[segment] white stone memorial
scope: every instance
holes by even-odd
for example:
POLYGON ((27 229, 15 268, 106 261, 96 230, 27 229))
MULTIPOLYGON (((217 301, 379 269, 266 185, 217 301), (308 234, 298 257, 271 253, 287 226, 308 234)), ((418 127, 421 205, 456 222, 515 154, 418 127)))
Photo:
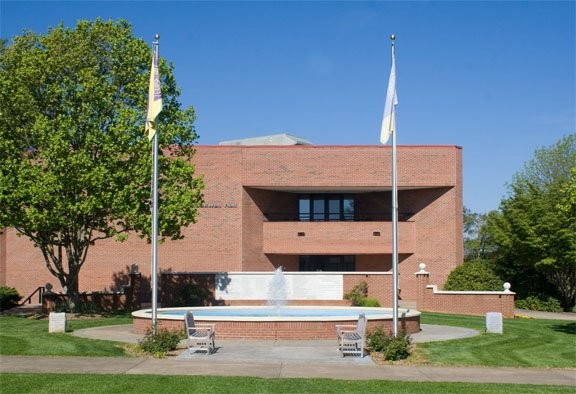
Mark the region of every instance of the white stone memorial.
MULTIPOLYGON (((342 300, 343 294, 343 275, 339 274, 335 274, 301 273, 296 274, 283 272, 284 279, 285 293, 286 300, 342 300)), ((259 274, 249 273, 229 273, 225 274, 216 274, 216 283, 227 283, 225 286, 216 288, 216 299, 235 300, 265 300, 269 299, 269 294, 270 283, 273 282, 274 273, 259 274)))
POLYGON ((67 328, 67 322, 66 313, 61 313, 51 312, 49 315, 49 333, 53 333, 66 332, 67 328))
POLYGON ((498 312, 488 312, 486 315, 486 332, 489 333, 499 334, 503 334, 503 320, 502 313, 498 312))

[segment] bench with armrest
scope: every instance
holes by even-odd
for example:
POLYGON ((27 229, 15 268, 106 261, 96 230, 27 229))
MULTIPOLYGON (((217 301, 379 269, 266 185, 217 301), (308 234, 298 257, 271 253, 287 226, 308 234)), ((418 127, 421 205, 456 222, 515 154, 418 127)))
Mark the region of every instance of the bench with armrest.
POLYGON ((185 318, 186 331, 188 350, 191 355, 196 351, 204 351, 208 354, 212 353, 215 347, 215 324, 199 324, 195 323, 192 311, 187 311, 185 318))
POLYGON ((366 318, 364 313, 360 314, 356 325, 336 325, 336 331, 338 342, 338 348, 342 354, 343 358, 346 355, 353 355, 363 357, 364 355, 364 348, 366 325, 366 318))

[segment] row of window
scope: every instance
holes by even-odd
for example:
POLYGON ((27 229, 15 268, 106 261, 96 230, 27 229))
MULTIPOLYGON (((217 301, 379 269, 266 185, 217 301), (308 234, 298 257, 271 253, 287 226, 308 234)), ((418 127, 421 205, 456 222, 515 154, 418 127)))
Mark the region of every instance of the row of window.
MULTIPOLYGON (((353 221, 355 217, 354 202, 354 196, 351 194, 303 194, 299 196, 299 221, 353 221)), ((351 255, 304 255, 299 257, 299 271, 342 271, 346 272, 355 271, 355 256, 351 255)))
POLYGON ((303 255, 299 257, 299 271, 355 271, 355 256, 351 255, 303 255))
POLYGON ((299 221, 354 221, 354 198, 352 194, 303 194, 299 196, 299 221))

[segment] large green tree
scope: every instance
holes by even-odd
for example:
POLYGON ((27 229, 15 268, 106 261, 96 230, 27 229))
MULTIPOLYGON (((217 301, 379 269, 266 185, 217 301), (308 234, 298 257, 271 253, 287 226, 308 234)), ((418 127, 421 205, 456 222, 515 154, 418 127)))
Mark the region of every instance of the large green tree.
MULTIPOLYGON (((130 24, 125 21, 98 21, 79 21, 75 28, 67 28, 61 25, 42 35, 28 31, 0 45, 0 227, 11 227, 30 239, 41 251, 48 269, 68 291, 74 301, 80 288, 78 278, 90 246, 99 240, 114 237, 123 241, 130 230, 150 240, 150 213, 152 146, 144 132, 144 125, 152 49, 142 40, 134 37, 130 24)), ((159 130, 159 232, 162 238, 182 238, 181 228, 194 222, 202 199, 203 180, 196 176, 191 161, 197 136, 193 127, 195 116, 192 107, 183 109, 178 100, 180 92, 173 75, 173 66, 160 59, 160 69, 163 109, 158 118, 159 130)))
POLYGON ((487 230, 486 225, 487 219, 489 214, 472 212, 469 208, 464 207, 463 215, 464 231, 464 261, 481 260, 489 260, 493 252, 493 246, 491 240, 491 235, 487 230))
POLYGON ((570 178, 569 182, 562 187, 558 203, 558 208, 569 215, 576 216, 576 163, 570 173, 570 178))
POLYGON ((576 133, 563 138, 551 147, 539 149, 535 152, 534 158, 525 165, 524 169, 515 176, 510 186, 510 197, 502 201, 499 212, 490 214, 488 218, 488 230, 492 235, 497 248, 497 271, 505 280, 510 281, 521 297, 541 293, 558 297, 565 311, 574 308, 576 297, 576 203, 571 197, 576 180, 574 176, 576 157, 576 133))

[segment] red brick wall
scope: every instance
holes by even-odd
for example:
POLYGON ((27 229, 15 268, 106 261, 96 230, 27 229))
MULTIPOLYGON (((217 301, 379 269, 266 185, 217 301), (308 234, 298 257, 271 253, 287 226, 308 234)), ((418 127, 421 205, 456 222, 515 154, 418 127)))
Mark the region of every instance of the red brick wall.
POLYGON ((267 256, 274 268, 274 270, 282 265, 284 271, 299 271, 299 256, 293 255, 283 255, 271 254, 267 256))
MULTIPOLYGON (((340 188, 391 186, 391 146, 312 146, 265 146, 245 147, 244 152, 244 164, 243 185, 252 187, 275 188, 285 187, 340 188)), ((397 178, 399 187, 434 187, 457 186, 459 180, 457 172, 461 170, 461 149, 454 146, 397 146, 397 178)), ((225 147, 198 147, 202 149, 221 149, 225 147)))
POLYGON ((360 274, 346 273, 344 276, 344 294, 349 292, 358 284, 365 281, 368 285, 368 293, 367 297, 371 298, 375 298, 379 300, 382 307, 392 307, 393 300, 392 295, 392 275, 373 274, 375 275, 364 273, 360 274))
MULTIPOLYGON (((370 254, 378 254, 389 253, 392 248, 392 222, 376 221, 364 221, 348 222, 344 221, 302 222, 295 221, 293 222, 270 222, 260 223, 260 227, 264 230, 258 233, 261 240, 259 251, 264 253, 309 255, 314 254, 339 254, 343 255, 370 254)), ((404 235, 398 241, 398 249, 400 253, 415 253, 415 223, 411 221, 398 222, 398 232, 404 235)))
MULTIPOLYGON (((267 321, 249 322, 219 321, 201 321, 202 324, 214 324, 216 340, 221 339, 265 339, 270 340, 279 339, 306 340, 319 339, 336 339, 335 326, 341 324, 355 324, 357 321, 295 322, 290 321, 282 322, 267 321)), ((402 318, 399 325, 409 333, 415 333, 420 331, 420 316, 402 318)), ((158 319, 158 329, 177 330, 184 330, 184 320, 164 320, 158 319)), ((151 327, 151 319, 133 318, 133 329, 135 333, 145 334, 151 327)), ((391 332, 393 324, 391 320, 367 320, 367 331, 377 326, 382 326, 391 332)))
POLYGON ((4 231, 7 229, 0 229, 0 286, 5 286, 6 284, 6 276, 7 272, 5 271, 7 270, 6 263, 7 265, 6 256, 6 234, 4 231))
POLYGON ((392 256, 389 254, 374 254, 372 255, 360 255, 356 256, 356 271, 377 271, 384 272, 392 270, 392 256))
MULTIPOLYGON (((298 191, 352 192, 360 189, 367 194, 356 194, 359 213, 377 207, 383 214, 390 213, 391 151, 389 146, 270 146, 252 147, 230 146, 198 146, 194 160, 197 174, 204 174, 205 188, 204 193, 205 207, 200 209, 197 223, 184 230, 184 241, 167 241, 159 246, 159 266, 162 271, 186 272, 271 271, 280 264, 288 270, 298 270, 298 258, 295 254, 262 254, 262 236, 264 216, 270 210, 280 213, 294 208, 298 191)), ((401 296, 404 301, 417 301, 417 287, 414 275, 420 262, 425 262, 433 273, 433 282, 441 285, 450 271, 462 261, 462 214, 461 149, 454 146, 398 146, 398 161, 399 211, 401 215, 412 213, 414 250, 400 256, 399 268, 401 296)), ((80 278, 80 291, 101 291, 114 289, 122 285, 131 264, 138 264, 145 281, 150 275, 150 245, 132 234, 127 242, 119 243, 113 240, 98 241, 90 250, 80 278)), ((0 241, 0 282, 15 287, 24 297, 46 282, 54 283, 54 291, 60 291, 60 285, 48 272, 40 252, 25 238, 16 237, 13 230, 8 230, 4 244, 0 241)), ((357 270, 390 270, 390 254, 365 250, 356 254, 357 270)), ((329 255, 334 250, 320 248, 315 252, 329 255)))
POLYGON ((5 267, 0 279, 0 283, 7 286, 15 287, 21 296, 27 297, 40 286, 50 283, 54 285, 55 290, 61 287, 60 286, 57 279, 48 272, 42 255, 39 249, 34 247, 31 241, 26 237, 19 237, 14 229, 4 229, 5 244, 0 246, 3 249, 0 253, 0 257, 5 256, 5 267))
POLYGON ((507 291, 495 292, 453 292, 447 291, 437 292, 437 286, 428 286, 429 274, 416 274, 420 287, 418 294, 418 301, 417 310, 422 311, 469 315, 484 315, 489 312, 501 312, 504 318, 514 318, 514 307, 515 293, 507 291))

